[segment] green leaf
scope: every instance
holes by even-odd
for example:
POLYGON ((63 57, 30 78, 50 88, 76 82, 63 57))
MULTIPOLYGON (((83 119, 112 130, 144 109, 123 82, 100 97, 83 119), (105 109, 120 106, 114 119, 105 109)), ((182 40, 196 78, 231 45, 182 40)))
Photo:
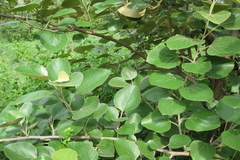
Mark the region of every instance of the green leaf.
POLYGON ((54 82, 49 82, 49 84, 55 86, 68 87, 77 86, 81 85, 81 84, 83 80, 83 74, 80 72, 75 72, 70 75, 70 80, 67 82, 62 83, 54 82))
POLYGON ((59 58, 57 59, 55 59, 50 62, 47 66, 46 68, 48 72, 49 79, 52 81, 54 81, 58 80, 58 76, 61 71, 63 71, 67 73, 69 75, 70 75, 71 69, 70 63, 65 59, 59 58))
POLYGON ((122 111, 129 111, 134 109, 140 104, 141 100, 140 92, 137 86, 133 85, 132 85, 123 88, 116 93, 113 100, 116 107, 122 111))
POLYGON ((24 75, 35 78, 43 80, 48 80, 48 74, 46 68, 40 65, 30 65, 26 66, 22 66, 15 69, 15 71, 16 71, 24 75))
MULTIPOLYGON (((213 13, 216 13, 221 11, 224 10, 228 9, 230 6, 229 4, 218 3, 214 3, 213 10, 213 13)), ((204 6, 210 10, 211 8, 211 4, 212 6, 213 2, 209 1, 201 1, 204 6)))
POLYGON ((97 108, 98 107, 99 101, 97 96, 94 96, 86 98, 84 106, 79 110, 73 113, 73 117, 71 117, 75 120, 83 118, 88 116, 92 114, 97 108))
POLYGON ((117 31, 123 28, 124 23, 120 20, 113 20, 109 22, 108 25, 108 30, 111 31, 117 31))
POLYGON ((21 112, 16 110, 12 110, 8 112, 7 115, 8 121, 10 121, 15 120, 21 118, 25 118, 25 117, 24 113, 21 112))
POLYGON ((133 68, 129 66, 128 67, 124 67, 121 72, 121 77, 125 80, 133 80, 136 76, 137 78, 137 71, 133 68))
POLYGON ((240 9, 238 8, 232 8, 229 10, 233 13, 232 14, 226 21, 221 24, 221 26, 225 28, 227 30, 239 30, 240 28, 240 13, 239 15, 240 9))
POLYGON ((141 1, 132 1, 132 3, 130 3, 127 7, 127 8, 135 10, 139 10, 144 9, 149 7, 149 5, 141 1))
POLYGON ((61 33, 45 31, 41 31, 37 33, 40 37, 40 41, 43 46, 48 49, 52 51, 58 51, 62 49, 67 43, 68 39, 65 33, 61 33))
POLYGON ((176 35, 170 38, 166 41, 167 47, 172 50, 176 50, 181 49, 188 48, 192 46, 196 45, 200 43, 200 41, 195 39, 190 38, 180 35, 176 35))
POLYGON ((207 58, 210 62, 211 60, 212 68, 212 69, 205 74, 207 76, 211 78, 213 78, 217 79, 226 77, 233 69, 234 67, 234 61, 232 60, 220 57, 219 57, 212 56, 207 58))
POLYGON ((111 72, 109 70, 103 69, 90 69, 84 72, 83 73, 84 76, 83 81, 79 87, 77 88, 79 93, 81 94, 85 94, 90 92, 96 88, 97 87, 103 84, 107 79, 111 72))
POLYGON ((98 145, 98 149, 100 150, 98 150, 99 156, 104 157, 114 157, 115 150, 114 147, 113 141, 108 139, 103 139, 103 141, 102 139, 98 145))
POLYGON ((79 46, 74 48, 74 51, 79 53, 83 53, 83 52, 92 50, 95 46, 93 45, 88 45, 84 46, 79 46))
POLYGON ((170 97, 166 97, 168 98, 163 98, 159 99, 158 104, 158 108, 163 115, 172 115, 182 113, 186 108, 186 104, 184 102, 180 101, 178 101, 170 97))
POLYGON ((206 143, 196 140, 192 142, 190 146, 190 154, 193 160, 205 160, 210 159, 215 155, 216 151, 214 147, 206 143))
POLYGON ((183 86, 184 82, 184 81, 181 76, 170 74, 172 73, 162 72, 155 72, 151 74, 149 78, 150 84, 156 86, 168 89, 177 89, 182 86, 183 86))
POLYGON ((140 152, 138 147, 135 143, 128 140, 122 139, 118 140, 115 140, 114 143, 116 150, 119 156, 129 156, 135 159, 140 155, 140 152))
POLYGON ((66 0, 64 0, 62 4, 62 7, 67 8, 75 7, 79 5, 80 3, 80 1, 66 0))
POLYGON ((240 40, 237 38, 230 36, 222 36, 224 37, 219 37, 215 39, 208 49, 207 52, 209 55, 217 56, 221 56, 223 57, 228 56, 232 56, 238 54, 240 54, 240 40))
POLYGON ((78 160, 97 160, 98 158, 98 153, 94 148, 91 142, 86 141, 84 142, 70 142, 68 146, 70 148, 76 151, 77 151, 78 155, 78 160))
POLYGON ((165 98, 170 96, 171 94, 169 90, 162 88, 158 87, 154 87, 152 88, 151 88, 145 91, 142 95, 143 97, 152 102, 159 102, 157 101, 161 98, 165 98))
POLYGON ((99 129, 95 129, 90 132, 89 133, 90 136, 97 138, 101 138, 103 134, 102 133, 99 129))
POLYGON ((158 111, 153 111, 155 112, 150 113, 148 116, 144 117, 141 123, 141 125, 148 129, 161 133, 170 130, 171 126, 171 124, 169 120, 166 116, 162 116, 158 111))
POLYGON ((191 141, 191 140, 188 136, 184 135, 177 134, 172 136, 170 137, 172 138, 170 138, 168 147, 171 148, 180 148, 184 146, 189 144, 191 141))
POLYGON ((4 147, 4 154, 11 160, 31 160, 37 157, 37 150, 31 143, 23 142, 14 142, 16 143, 9 144, 4 147))
POLYGON ((133 158, 130 156, 120 156, 115 160, 135 160, 135 158, 133 158))
POLYGON ((39 156, 36 158, 32 160, 52 160, 52 158, 45 156, 39 156))
POLYGON ((83 41, 84 38, 85 40, 85 37, 81 34, 77 34, 73 35, 73 36, 72 40, 77 43, 79 43, 83 41))
POLYGON ((63 16, 74 13, 76 13, 76 10, 72 8, 68 8, 60 10, 53 15, 53 18, 57 18, 63 16))
POLYGON ((75 26, 78 27, 91 27, 92 26, 92 22, 88 21, 82 21, 74 23, 75 26))
POLYGON ((115 5, 124 3, 124 0, 107 0, 102 4, 106 6, 109 5, 115 5))
POLYGON ((39 100, 53 94, 51 91, 44 90, 40 90, 38 91, 32 92, 24 95, 18 98, 15 102, 17 104, 23 103, 26 102, 32 102, 38 100, 39 100))
POLYGON ((134 133, 139 133, 142 129, 143 127, 141 125, 141 120, 142 120, 141 116, 137 113, 135 113, 131 114, 129 117, 128 115, 128 120, 124 123, 127 124, 133 124, 134 132, 132 133, 136 134, 134 133))
POLYGON ((238 129, 233 129, 235 130, 230 130, 222 132, 221 136, 223 143, 229 147, 238 151, 240 151, 240 130, 238 129))
POLYGON ((129 84, 121 77, 115 77, 111 79, 108 84, 113 87, 119 87, 120 88, 125 87, 131 85, 129 84))
POLYGON ((188 72, 199 74, 203 74, 211 70, 212 66, 210 61, 204 61, 201 59, 196 59, 198 60, 192 63, 183 63, 182 66, 183 69, 188 72))
POLYGON ((99 103, 98 107, 94 112, 91 117, 91 118, 96 119, 101 118, 106 112, 109 106, 107 104, 103 103, 99 103))
POLYGON ((135 128, 134 124, 125 124, 121 126, 117 131, 118 134, 126 135, 133 134, 135 130, 135 128))
POLYGON ((67 25, 72 24, 76 21, 74 18, 65 18, 61 20, 58 24, 59 26, 63 26, 67 25))
POLYGON ((68 115, 68 111, 65 106, 64 106, 62 102, 57 103, 52 105, 47 105, 46 108, 47 113, 50 113, 51 114, 51 118, 54 120, 59 120, 68 119, 66 118, 70 115, 68 115))
POLYGON ((74 130, 73 135, 75 135, 80 132, 83 128, 83 125, 78 122, 78 121, 62 120, 57 124, 57 128, 56 126, 55 130, 59 136, 64 137, 62 138, 66 137, 66 135, 65 130, 69 128, 73 129, 74 130))
POLYGON ((18 124, 24 117, 20 117, 22 118, 18 118, 7 122, 3 123, 0 124, 0 127, 5 127, 18 124))
POLYGON ((109 121, 112 121, 118 119, 119 115, 119 111, 114 107, 108 107, 106 112, 104 116, 105 119, 109 121))
POLYGON ((184 87, 179 89, 180 95, 184 98, 189 100, 198 101, 208 101, 212 99, 213 97, 213 93, 212 91, 207 85, 203 84, 195 84, 188 87, 184 87))
POLYGON ((194 112, 186 122, 185 125, 187 129, 197 131, 206 131, 215 129, 219 127, 220 127, 220 120, 217 115, 212 112, 208 111, 201 110, 203 111, 194 112))
POLYGON ((78 160, 78 154, 75 150, 67 148, 63 148, 65 149, 60 149, 53 153, 51 156, 53 160, 78 160))
POLYGON ((137 144, 140 150, 141 154, 143 154, 146 158, 151 159, 155 159, 154 155, 155 157, 155 151, 150 148, 148 143, 141 141, 137 141, 137 144))
POLYGON ((173 68, 179 65, 180 63, 180 59, 179 61, 178 54, 177 55, 176 51, 172 51, 168 49, 165 45, 161 43, 162 44, 160 44, 152 49, 148 54, 147 58, 147 62, 151 64, 153 64, 159 67, 168 69, 173 68))
POLYGON ((34 9, 39 7, 41 5, 37 4, 32 3, 34 4, 32 4, 28 3, 30 4, 26 4, 22 3, 24 4, 20 4, 9 10, 8 11, 8 12, 12 12, 25 11, 30 11, 34 9))
POLYGON ((37 148, 38 156, 45 156, 50 158, 52 153, 56 152, 55 151, 52 147, 48 146, 38 146, 37 148))
POLYGON ((239 118, 240 112, 240 95, 232 95, 230 96, 224 96, 219 102, 216 107, 216 111, 220 118, 221 118, 228 122, 234 122, 236 123, 240 121, 240 116, 239 118))
POLYGON ((205 11, 199 11, 199 12, 203 17, 212 22, 216 24, 220 24, 227 20, 231 15, 231 12, 227 11, 221 11, 216 13, 210 14, 209 15, 209 11, 203 10, 205 11))

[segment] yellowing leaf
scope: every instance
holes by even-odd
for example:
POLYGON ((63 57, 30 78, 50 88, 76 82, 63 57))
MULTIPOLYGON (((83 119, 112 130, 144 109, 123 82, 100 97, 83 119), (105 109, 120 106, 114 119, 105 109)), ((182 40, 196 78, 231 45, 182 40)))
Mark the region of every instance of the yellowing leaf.
POLYGON ((52 82, 57 82, 61 83, 64 82, 68 82, 70 79, 68 74, 64 71, 60 71, 58 75, 58 80, 52 82))

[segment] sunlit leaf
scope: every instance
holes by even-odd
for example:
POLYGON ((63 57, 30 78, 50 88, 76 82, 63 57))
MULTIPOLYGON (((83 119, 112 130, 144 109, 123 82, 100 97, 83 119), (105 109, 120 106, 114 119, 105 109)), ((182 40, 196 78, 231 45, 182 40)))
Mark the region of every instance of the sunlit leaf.
POLYGON ((201 11, 199 12, 203 17, 212 22, 216 24, 220 24, 227 20, 230 16, 231 14, 231 12, 227 11, 222 11, 215 13, 209 14, 209 11, 204 10, 206 11, 201 11))
POLYGON ((48 74, 46 68, 40 65, 30 65, 26 66, 22 66, 15 69, 15 71, 16 71, 24 75, 35 78, 44 80, 48 80, 48 74))
POLYGON ((166 97, 168 98, 160 98, 158 102, 158 108, 163 115, 172 115, 182 113, 186 108, 186 106, 184 102, 180 101, 178 101, 170 97, 166 97))
POLYGON ((72 149, 66 148, 62 149, 60 149, 55 152, 51 155, 51 158, 54 160, 78 160, 78 155, 76 151, 72 149))
POLYGON ((119 156, 129 156, 135 159, 140 155, 140 152, 138 146, 134 143, 128 140, 122 139, 118 140, 115 140, 114 143, 116 150, 119 156))
POLYGON ((209 144, 202 142, 198 140, 196 140, 192 142, 190 146, 190 154, 193 160, 202 160, 211 159, 214 155, 216 152, 215 148, 209 144))
POLYGON ((171 137, 169 141, 169 148, 179 148, 189 144, 191 141, 191 140, 188 136, 184 135, 176 134, 172 136, 171 137))
POLYGON ((233 129, 235 130, 230 130, 222 132, 221 136, 223 143, 229 147, 238 151, 240 151, 240 130, 238 129, 233 129))

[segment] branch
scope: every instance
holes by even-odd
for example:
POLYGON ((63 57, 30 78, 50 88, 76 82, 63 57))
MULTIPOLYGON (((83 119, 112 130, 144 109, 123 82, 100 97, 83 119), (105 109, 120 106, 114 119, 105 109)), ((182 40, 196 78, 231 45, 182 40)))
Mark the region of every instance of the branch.
POLYGON ((170 155, 170 157, 179 156, 190 156, 190 153, 186 151, 181 152, 171 151, 164 149, 159 148, 161 149, 157 149, 155 150, 163 153, 171 154, 170 155))

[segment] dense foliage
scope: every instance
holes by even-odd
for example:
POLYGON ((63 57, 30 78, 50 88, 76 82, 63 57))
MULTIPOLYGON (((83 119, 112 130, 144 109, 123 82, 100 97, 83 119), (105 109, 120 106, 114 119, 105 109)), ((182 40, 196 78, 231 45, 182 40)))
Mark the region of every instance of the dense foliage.
MULTIPOLYGON (((132 0, 128 1, 120 0, 28 0, 24 1, 8 0, 1 0, 0 7, 1 27, 14 26, 18 29, 28 29, 32 36, 37 41, 33 45, 36 49, 36 55, 26 52, 19 54, 16 63, 24 61, 21 57, 26 57, 27 64, 16 68, 15 71, 30 78, 29 82, 37 87, 31 85, 29 90, 12 102, 4 106, 0 114, 0 150, 2 159, 21 160, 86 160, 109 159, 125 160, 146 159, 156 159, 160 160, 179 159, 205 160, 212 159, 237 159, 240 155, 240 102, 239 88, 240 84, 239 69, 240 42, 239 37, 240 23, 240 0, 224 1, 216 0, 210 1, 188 0, 132 0), (38 79, 34 83, 30 79, 38 79)), ((5 82, 9 81, 0 77, 5 82)), ((13 38, 7 41, 15 41, 13 38)))

